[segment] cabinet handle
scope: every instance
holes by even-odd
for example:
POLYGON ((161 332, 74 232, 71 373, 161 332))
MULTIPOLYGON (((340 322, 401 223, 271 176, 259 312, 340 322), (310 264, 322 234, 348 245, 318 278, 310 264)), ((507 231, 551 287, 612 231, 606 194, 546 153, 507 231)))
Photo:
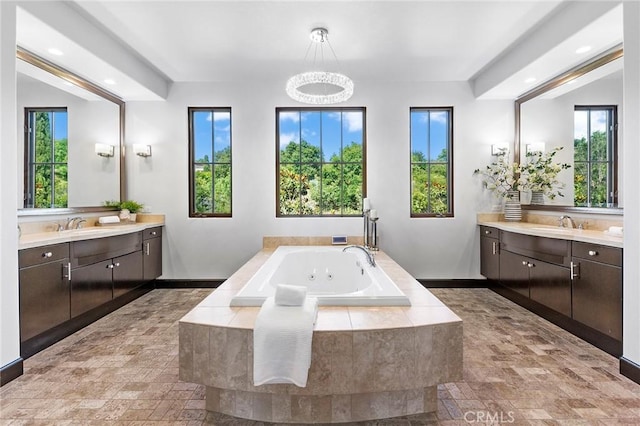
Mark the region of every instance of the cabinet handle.
POLYGON ((594 250, 589 250, 588 253, 589 256, 597 256, 598 254, 598 252, 594 250))
POLYGON ((51 252, 44 252, 42 255, 43 258, 51 258, 53 255, 53 253, 51 252))
POLYGON ((69 261, 66 266, 64 264, 63 267, 63 278, 67 278, 68 281, 71 281, 71 264, 69 261), (67 274, 65 275, 64 271, 65 267, 67 270, 67 274))
POLYGON ((574 280, 575 278, 579 278, 579 263, 577 264, 572 261, 571 260, 570 266, 570 270, 571 280, 574 280))
MULTIPOLYGON (((145 253, 148 257, 150 254, 150 244, 148 241, 146 244, 145 251, 145 253)), ((492 253, 495 254, 495 253, 496 252, 492 253)))

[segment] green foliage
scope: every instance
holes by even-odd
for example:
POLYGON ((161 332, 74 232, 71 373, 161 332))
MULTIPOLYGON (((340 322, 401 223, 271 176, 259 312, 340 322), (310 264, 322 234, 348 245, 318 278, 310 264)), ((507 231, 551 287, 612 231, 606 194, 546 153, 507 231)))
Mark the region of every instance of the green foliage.
POLYGON ((328 160, 324 158, 319 147, 312 145, 302 139, 300 143, 290 142, 285 148, 280 151, 279 194, 280 214, 285 215, 355 215, 360 214, 363 185, 363 152, 361 143, 353 142, 343 147, 341 155, 334 154, 328 160))
POLYGON ((446 162, 447 154, 446 149, 444 149, 438 156, 438 162, 428 162, 422 152, 416 151, 412 152, 411 186, 412 204, 412 214, 445 214, 449 213, 449 204, 447 163, 446 162))
POLYGON ((571 165, 566 163, 558 163, 554 162, 554 157, 564 147, 557 147, 548 152, 537 151, 527 152, 525 162, 520 169, 520 180, 526 189, 532 191, 541 192, 546 196, 553 200, 556 196, 563 196, 560 189, 564 188, 565 184, 556 178, 560 172, 571 167, 571 165))
POLYGON ((215 162, 211 162, 208 155, 201 159, 196 160, 194 181, 195 197, 195 211, 199 213, 222 214, 231 214, 231 147, 229 146, 214 153, 215 162))
POLYGON ((54 141, 51 119, 51 113, 46 111, 33 113, 35 124, 32 128, 34 132, 34 144, 32 148, 34 152, 34 161, 32 170, 33 176, 33 208, 62 208, 68 206, 68 168, 67 164, 68 142, 66 138, 54 141))
POLYGON ((594 131, 591 135, 590 145, 586 138, 574 139, 574 162, 575 166, 574 181, 574 204, 577 206, 606 206, 609 201, 608 191, 608 179, 609 171, 607 134, 603 131, 594 131))
POLYGON ((143 204, 137 202, 133 200, 124 200, 126 201, 122 201, 119 205, 120 210, 127 210, 131 213, 136 213, 140 212, 143 208, 143 204))

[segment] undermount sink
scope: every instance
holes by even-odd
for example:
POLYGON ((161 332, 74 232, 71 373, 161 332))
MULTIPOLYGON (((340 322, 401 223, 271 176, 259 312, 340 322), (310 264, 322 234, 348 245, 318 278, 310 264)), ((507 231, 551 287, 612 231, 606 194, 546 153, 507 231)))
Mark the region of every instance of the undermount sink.
POLYGON ((85 228, 81 228, 69 230, 60 231, 61 234, 68 235, 98 235, 103 234, 110 233, 117 230, 125 230, 130 225, 123 225, 121 226, 103 227, 93 226, 85 228))
POLYGON ((551 233, 566 234, 572 234, 576 230, 571 228, 553 227, 534 227, 529 229, 536 231, 542 231, 551 233))

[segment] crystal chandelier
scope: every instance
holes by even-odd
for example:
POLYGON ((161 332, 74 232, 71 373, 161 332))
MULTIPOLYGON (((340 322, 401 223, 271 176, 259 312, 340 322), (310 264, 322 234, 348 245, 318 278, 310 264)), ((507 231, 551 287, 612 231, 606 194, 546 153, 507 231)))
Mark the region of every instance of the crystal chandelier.
MULTIPOLYGON (((354 88, 353 82, 350 78, 343 74, 326 71, 313 71, 297 74, 287 80, 286 91, 291 98, 302 103, 318 105, 325 105, 338 103, 346 101, 352 96, 354 88)), ((313 45, 316 45, 313 54, 313 65, 315 66, 319 52, 321 64, 324 69, 324 45, 326 42, 337 64, 337 58, 328 40, 328 30, 324 28, 314 28, 310 34, 311 42, 307 50, 305 57, 306 60, 313 45)))

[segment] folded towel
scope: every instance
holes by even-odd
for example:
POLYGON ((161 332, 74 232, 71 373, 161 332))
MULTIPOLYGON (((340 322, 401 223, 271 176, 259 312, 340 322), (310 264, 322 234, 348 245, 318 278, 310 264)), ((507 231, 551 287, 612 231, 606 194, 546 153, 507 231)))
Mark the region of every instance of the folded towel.
POLYGON ((306 297, 307 291, 307 287, 283 284, 278 284, 276 288, 274 300, 276 305, 285 306, 299 306, 303 305, 306 297))
POLYGON ((311 360, 311 353, 313 329, 317 313, 317 297, 307 297, 301 306, 282 306, 276 305, 274 297, 268 297, 263 304, 256 318, 253 334, 254 347, 253 352, 253 379, 255 387, 262 384, 285 383, 292 383, 300 387, 306 386, 311 360))
POLYGON ((608 230, 608 233, 612 235, 623 235, 623 227, 617 226, 610 226, 608 230))
POLYGON ((119 217, 117 216, 105 216, 103 217, 99 217, 98 221, 100 224, 115 223, 119 223, 120 221, 119 217))

